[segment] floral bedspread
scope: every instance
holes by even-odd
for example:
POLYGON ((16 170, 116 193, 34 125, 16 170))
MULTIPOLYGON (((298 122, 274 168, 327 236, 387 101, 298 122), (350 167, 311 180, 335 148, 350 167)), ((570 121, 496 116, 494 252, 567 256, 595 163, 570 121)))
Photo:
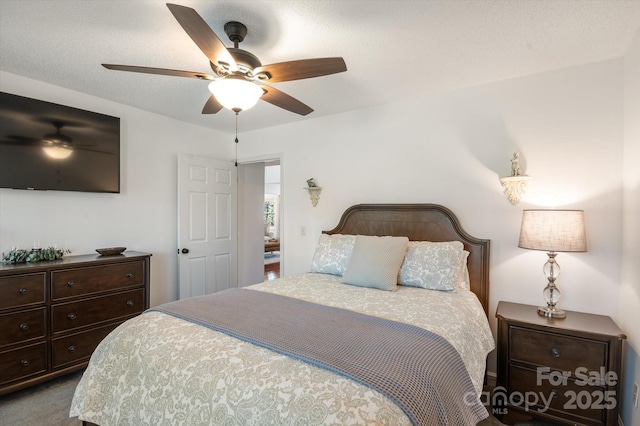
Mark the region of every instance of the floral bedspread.
MULTIPOLYGON (((98 346, 76 390, 69 415, 104 426, 141 424, 158 425, 295 425, 330 424, 353 425, 409 425, 409 420, 400 408, 380 393, 343 377, 212 330, 157 312, 148 312, 119 326, 98 346)), ((339 277, 320 274, 299 274, 257 285, 250 288, 375 315, 420 326, 443 336, 459 351, 478 393, 482 388, 486 356, 495 346, 484 311, 474 294, 465 290, 454 294, 402 286, 396 293, 341 284, 339 277)))

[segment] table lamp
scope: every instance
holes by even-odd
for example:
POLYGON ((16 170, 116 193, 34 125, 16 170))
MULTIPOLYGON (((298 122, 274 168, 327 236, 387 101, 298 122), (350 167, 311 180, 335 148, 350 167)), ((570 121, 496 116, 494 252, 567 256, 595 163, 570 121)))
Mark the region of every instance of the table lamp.
POLYGON ((543 268, 548 281, 543 293, 547 306, 538 308, 538 313, 543 316, 551 318, 566 318, 566 312, 555 307, 561 295, 554 282, 560 273, 560 268, 555 259, 558 252, 587 252, 584 222, 584 212, 580 210, 524 210, 523 213, 518 247, 527 249, 547 251, 548 259, 543 268))

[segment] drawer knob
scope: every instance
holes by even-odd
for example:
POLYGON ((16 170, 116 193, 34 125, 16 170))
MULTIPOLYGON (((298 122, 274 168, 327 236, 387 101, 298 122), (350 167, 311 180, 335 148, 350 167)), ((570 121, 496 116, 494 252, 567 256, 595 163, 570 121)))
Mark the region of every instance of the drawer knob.
POLYGON ((555 348, 551 348, 551 352, 552 356, 557 358, 560 357, 560 350, 554 347, 555 348))
POLYGON ((19 330, 25 331, 29 329, 29 325, 25 323, 21 323, 23 324, 20 324, 19 328, 21 329, 19 330))
POLYGON ((26 359, 24 359, 20 361, 21 365, 25 367, 30 365, 30 361, 26 359))
POLYGON ((129 300, 126 302, 127 306, 132 307, 134 304, 135 303, 131 300, 129 300))
POLYGON ((68 287, 73 287, 75 284, 76 283, 72 281, 68 281, 67 284, 68 287))
POLYGON ((71 345, 67 348, 68 352, 72 353, 76 351, 76 347, 73 345, 71 345))
POLYGON ((74 320, 76 318, 76 314, 75 313, 71 313, 67 315, 67 318, 71 320, 74 320))
POLYGON ((28 290, 25 288, 21 288, 17 291, 19 291, 19 294, 23 295, 27 293, 28 290))
POLYGON ((128 273, 126 274, 127 278, 133 278, 134 274, 133 276, 133 273, 128 273))

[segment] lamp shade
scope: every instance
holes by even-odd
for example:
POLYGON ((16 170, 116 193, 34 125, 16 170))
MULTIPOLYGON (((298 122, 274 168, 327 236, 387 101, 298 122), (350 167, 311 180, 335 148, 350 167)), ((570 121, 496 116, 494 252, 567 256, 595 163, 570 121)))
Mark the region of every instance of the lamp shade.
POLYGON ((523 210, 522 222, 518 246, 525 249, 540 250, 550 252, 587 252, 584 221, 584 212, 580 210, 523 210))
POLYGON ((208 87, 210 91, 220 103, 226 108, 233 111, 243 111, 253 107, 264 93, 263 89, 259 86, 251 82, 242 79, 234 78, 224 78, 226 79, 216 80, 211 82, 208 87))

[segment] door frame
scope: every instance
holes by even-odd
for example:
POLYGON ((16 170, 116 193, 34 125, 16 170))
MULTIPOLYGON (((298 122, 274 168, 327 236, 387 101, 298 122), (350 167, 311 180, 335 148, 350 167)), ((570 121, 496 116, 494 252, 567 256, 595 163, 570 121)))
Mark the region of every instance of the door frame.
MULTIPOLYGON (((280 239, 280 275, 281 277, 285 275, 285 260, 286 240, 284 236, 283 224, 285 223, 284 206, 285 201, 284 190, 284 178, 285 174, 284 167, 284 153, 274 153, 242 158, 237 159, 238 165, 256 163, 267 163, 275 161, 278 161, 280 166, 280 202, 279 209, 280 227, 279 231, 280 239)), ((240 192, 242 189, 238 187, 238 198, 241 196, 240 192)), ((238 221, 237 226, 238 228, 244 225, 238 221)))

